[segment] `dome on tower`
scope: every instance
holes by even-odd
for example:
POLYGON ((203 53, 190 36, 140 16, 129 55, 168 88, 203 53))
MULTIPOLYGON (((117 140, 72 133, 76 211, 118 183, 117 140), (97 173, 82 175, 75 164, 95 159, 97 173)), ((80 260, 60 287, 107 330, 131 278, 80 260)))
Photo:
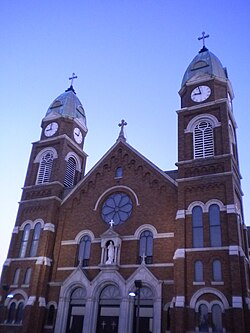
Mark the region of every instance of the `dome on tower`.
POLYGON ((45 116, 45 118, 55 117, 56 116, 60 116, 74 118, 78 119, 80 123, 82 123, 83 126, 87 128, 86 118, 84 109, 74 90, 72 85, 68 89, 54 100, 49 107, 45 116))
POLYGON ((219 59, 211 52, 204 46, 192 61, 188 67, 183 77, 182 83, 181 86, 182 87, 188 82, 211 77, 215 77, 226 80, 228 79, 227 74, 226 68, 223 67, 219 59))

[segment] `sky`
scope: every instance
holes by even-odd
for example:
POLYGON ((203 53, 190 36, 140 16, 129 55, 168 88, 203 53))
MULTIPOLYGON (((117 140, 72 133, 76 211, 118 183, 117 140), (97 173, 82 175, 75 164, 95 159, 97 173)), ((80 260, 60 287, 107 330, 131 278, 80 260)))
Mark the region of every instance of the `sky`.
POLYGON ((32 142, 39 140, 41 132, 41 121, 52 101, 69 87, 69 78, 74 71, 79 78, 73 82, 75 90, 85 109, 89 131, 85 140, 84 151, 88 154, 87 171, 91 168, 115 142, 119 133, 118 123, 124 118, 127 123, 125 133, 128 143, 163 170, 175 169, 177 160, 177 117, 176 110, 180 109, 180 98, 178 93, 185 70, 202 46, 202 42, 197 39, 203 31, 211 35, 206 41, 207 48, 216 55, 227 69, 235 96, 233 102, 235 118, 238 126, 237 137, 244 200, 245 224, 250 226, 250 169, 249 165, 250 75, 250 2, 246 0, 211 0, 206 2, 198 0, 56 0, 10 0, 2 0, 0 14, 0 59, 1 69, 0 92, 1 98, 0 109, 0 148, 1 158, 0 169, 2 175, 0 197, 0 268, 6 258, 25 178, 32 142))

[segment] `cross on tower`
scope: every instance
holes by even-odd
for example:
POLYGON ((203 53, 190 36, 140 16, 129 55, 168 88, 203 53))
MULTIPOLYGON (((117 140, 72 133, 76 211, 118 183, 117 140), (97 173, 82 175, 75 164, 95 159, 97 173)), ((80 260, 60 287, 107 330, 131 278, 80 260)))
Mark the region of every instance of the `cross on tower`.
POLYGON ((198 40, 203 40, 203 47, 205 47, 205 39, 208 38, 209 38, 209 34, 206 35, 205 32, 202 32, 202 37, 198 37, 198 40))
POLYGON ((77 78, 76 74, 74 73, 72 73, 72 77, 69 78, 70 81, 71 79, 71 86, 73 86, 73 80, 77 78))

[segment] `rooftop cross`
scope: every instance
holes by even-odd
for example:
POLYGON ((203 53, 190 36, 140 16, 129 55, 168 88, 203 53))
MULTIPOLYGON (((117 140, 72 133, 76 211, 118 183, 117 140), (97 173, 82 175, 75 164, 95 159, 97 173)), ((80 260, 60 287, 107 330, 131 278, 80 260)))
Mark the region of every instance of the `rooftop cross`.
POLYGON ((127 123, 126 121, 122 119, 120 123, 117 125, 122 128, 121 129, 119 135, 119 139, 122 139, 126 141, 124 134, 124 126, 128 125, 127 124, 127 123))
POLYGON ((109 223, 111 230, 113 228, 114 222, 112 219, 109 223))
POLYGON ((71 86, 73 86, 73 80, 77 78, 76 74, 74 73, 72 73, 72 77, 69 78, 70 81, 71 79, 71 86))
POLYGON ((203 48, 205 48, 205 39, 208 38, 209 38, 209 34, 206 35, 205 32, 202 32, 202 37, 198 37, 198 40, 203 40, 203 48))

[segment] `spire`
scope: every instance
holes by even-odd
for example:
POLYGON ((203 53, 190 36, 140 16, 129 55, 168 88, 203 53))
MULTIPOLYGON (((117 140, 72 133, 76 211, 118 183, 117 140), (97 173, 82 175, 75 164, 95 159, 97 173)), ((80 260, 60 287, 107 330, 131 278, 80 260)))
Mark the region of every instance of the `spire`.
POLYGON ((126 141, 126 139, 124 135, 124 126, 128 125, 127 124, 127 123, 126 121, 122 119, 120 123, 119 122, 118 126, 121 127, 119 135, 117 141, 119 140, 126 141))

